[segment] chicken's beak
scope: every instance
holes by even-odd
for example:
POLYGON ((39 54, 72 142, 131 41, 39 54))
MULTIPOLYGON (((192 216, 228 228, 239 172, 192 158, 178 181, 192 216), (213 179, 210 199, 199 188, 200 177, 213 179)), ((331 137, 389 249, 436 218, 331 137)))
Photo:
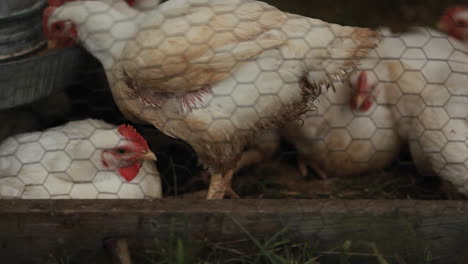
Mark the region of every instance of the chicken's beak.
POLYGON ((140 157, 139 156, 139 160, 143 160, 142 161, 146 160, 150 160, 157 161, 157 157, 156 156, 152 151, 148 151, 147 153, 140 157))
POLYGON ((356 96, 356 102, 355 109, 360 109, 363 104, 364 103, 366 98, 365 98, 366 96, 362 94, 360 94, 356 96))

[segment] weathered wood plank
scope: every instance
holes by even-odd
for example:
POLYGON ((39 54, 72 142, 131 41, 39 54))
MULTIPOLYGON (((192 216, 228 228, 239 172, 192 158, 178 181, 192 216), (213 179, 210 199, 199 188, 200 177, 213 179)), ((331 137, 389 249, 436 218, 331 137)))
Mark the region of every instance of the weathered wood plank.
POLYGON ((463 253, 468 246, 468 203, 464 201, 383 201, 359 200, 351 201, 329 200, 249 200, 195 201, 165 199, 156 201, 128 200, 0 200, 0 255, 3 263, 27 263, 45 257, 53 250, 63 248, 72 253, 83 252, 88 256, 99 253, 103 239, 110 236, 122 236, 129 237, 134 247, 143 245, 142 238, 166 237, 172 224, 177 232, 184 232, 194 237, 220 240, 237 239, 246 237, 232 220, 233 217, 252 233, 258 236, 265 235, 269 236, 286 226, 299 238, 318 239, 323 247, 336 246, 347 240, 376 242, 385 252, 405 252, 409 254, 424 254, 424 250, 430 249, 432 255, 440 258, 431 263, 465 263, 468 259, 463 253))

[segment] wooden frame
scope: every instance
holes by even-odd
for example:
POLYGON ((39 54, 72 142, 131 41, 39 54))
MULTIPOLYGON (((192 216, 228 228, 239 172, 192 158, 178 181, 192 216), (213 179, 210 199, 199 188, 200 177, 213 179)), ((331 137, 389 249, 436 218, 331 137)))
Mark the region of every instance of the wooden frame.
POLYGON ((462 201, 334 200, 241 200, 196 201, 163 199, 154 201, 144 200, 4 200, 0 202, 0 255, 3 263, 29 263, 33 260, 47 258, 53 249, 68 248, 87 256, 100 254, 103 238, 119 236, 128 238, 132 246, 139 245, 146 238, 161 238, 167 235, 172 224, 178 232, 183 232, 195 238, 201 238, 222 240, 243 238, 247 237, 231 219, 234 218, 255 236, 271 235, 286 226, 299 238, 318 239, 324 247, 341 245, 346 240, 372 241, 397 252, 414 252, 429 249, 434 259, 433 263, 465 263, 468 259, 467 247, 468 243, 468 202, 462 201))

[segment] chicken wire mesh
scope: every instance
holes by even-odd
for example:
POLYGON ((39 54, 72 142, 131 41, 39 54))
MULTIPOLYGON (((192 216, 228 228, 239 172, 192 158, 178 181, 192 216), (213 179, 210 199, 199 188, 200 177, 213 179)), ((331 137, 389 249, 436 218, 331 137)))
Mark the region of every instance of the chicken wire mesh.
MULTIPOLYGON (((381 28, 382 42, 374 49, 377 38, 372 32, 350 27, 342 27, 325 22, 282 12, 269 5, 252 1, 169 1, 154 9, 149 0, 138 2, 133 10, 122 1, 97 1, 56 2, 54 7, 46 12, 49 37, 55 39, 60 47, 77 40, 103 65, 104 72, 90 70, 80 82, 67 91, 71 102, 60 99, 53 105, 59 116, 57 123, 41 112, 49 108, 47 100, 39 106, 18 108, 35 118, 39 115, 50 124, 36 124, 35 129, 43 128, 73 120, 87 118, 103 119, 116 125, 130 121, 147 140, 158 158, 157 166, 163 178, 163 190, 169 195, 206 188, 209 177, 250 166, 258 167, 272 160, 276 163, 287 163, 288 151, 293 151, 298 164, 289 161, 290 168, 285 174, 279 167, 269 172, 278 178, 292 178, 304 187, 322 184, 305 177, 311 172, 326 182, 330 179, 358 178, 367 173, 384 171, 403 165, 402 151, 413 160, 417 170, 414 175, 435 176, 452 184, 459 193, 466 194, 468 148, 466 144, 466 117, 467 49, 462 42, 430 28, 414 27, 403 33, 392 33, 389 29, 381 28), (361 65, 351 74, 354 63, 361 65)), ((67 174, 75 181, 69 167, 51 170, 46 164, 49 153, 66 150, 73 140, 67 136, 59 148, 48 149, 41 140, 41 135, 26 142, 38 148, 27 149, 27 155, 34 156, 34 161, 26 159, 18 148, 7 148, 11 142, 24 146, 20 140, 32 133, 7 139, 0 148, 1 171, 9 174, 6 180, 48 191, 45 179, 53 178, 55 173, 67 174), (35 182, 23 181, 20 171, 27 170, 36 165, 44 176, 35 182)), ((107 170, 93 163, 92 158, 82 156, 77 161, 88 164, 79 170, 77 182, 88 184, 97 181, 99 173, 107 170)), ((251 171, 236 179, 235 190, 242 195, 245 177, 264 177, 251 171)), ((300 191, 315 198, 321 192, 313 189, 300 191)), ((117 171, 115 175, 122 187, 125 181, 117 171)), ((96 198, 101 190, 94 184, 92 188, 96 198)), ((92 142, 92 135, 81 139, 92 142)))

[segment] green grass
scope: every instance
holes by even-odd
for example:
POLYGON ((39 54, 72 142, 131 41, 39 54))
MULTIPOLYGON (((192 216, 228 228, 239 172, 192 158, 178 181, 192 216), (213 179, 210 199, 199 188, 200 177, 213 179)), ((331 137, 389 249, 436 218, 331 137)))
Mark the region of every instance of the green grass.
POLYGON ((194 241, 182 236, 178 236, 170 235, 166 243, 156 240, 155 248, 146 252, 145 258, 148 264, 167 264, 171 263, 178 264, 187 264, 191 263, 202 264, 231 263, 242 263, 249 264, 272 263, 276 264, 289 263, 308 263, 312 264, 319 263, 314 253, 317 250, 307 242, 293 242, 284 238, 285 228, 268 239, 257 239, 252 236, 248 239, 226 242, 218 242, 194 241))
POLYGON ((387 249, 379 248, 377 242, 357 240, 344 240, 335 247, 323 250, 324 246, 318 241, 308 240, 299 240, 293 237, 288 227, 283 228, 273 235, 265 237, 256 237, 233 217, 229 217, 246 238, 234 241, 220 241, 216 242, 203 240, 199 241, 191 239, 183 234, 176 234, 172 228, 167 239, 156 240, 153 248, 145 251, 142 257, 144 261, 137 263, 154 264, 219 264, 223 263, 256 264, 323 264, 332 263, 347 264, 362 263, 390 264, 394 263, 399 264, 430 264, 433 258, 429 249, 425 249, 422 256, 409 256, 404 252, 400 254, 393 252, 389 254, 387 249))
MULTIPOLYGON (((145 246, 131 248, 131 253, 134 263, 141 264, 283 264, 430 264, 439 258, 433 255, 430 244, 423 240, 424 235, 417 228, 420 224, 417 219, 409 217, 399 217, 393 219, 390 215, 365 219, 367 218, 344 217, 337 219, 333 229, 333 242, 328 242, 312 237, 305 239, 302 235, 297 235, 289 226, 285 226, 273 234, 265 235, 260 235, 249 229, 233 216, 227 215, 226 224, 232 224, 229 230, 237 233, 235 240, 228 240, 196 239, 190 236, 190 221, 186 219, 174 218, 166 228, 156 225, 154 229, 155 238, 146 238, 136 243, 145 246)), ((96 252, 89 254, 77 254, 71 247, 59 251, 45 263, 50 264, 98 263, 103 264, 108 263, 108 255, 102 256, 96 252)))
MULTIPOLYGON (((193 263, 198 264, 209 264, 228 263, 251 264, 316 264, 337 263, 341 264, 364 263, 387 264, 394 263, 403 264, 415 262, 408 262, 404 258, 397 254, 390 256, 382 254, 374 242, 359 242, 354 244, 351 240, 347 240, 342 245, 325 251, 318 250, 318 243, 314 243, 309 241, 296 241, 289 239, 282 234, 284 230, 268 239, 262 239, 242 240, 227 242, 209 243, 205 244, 197 242, 181 237, 174 237, 165 245, 158 241, 156 244, 157 249, 147 250, 145 258, 147 264, 189 264, 193 263), (255 250, 248 250, 248 245, 252 246, 253 243, 256 247, 255 250), (355 244, 358 249, 354 249, 355 244)), ((423 261, 418 263, 431 263, 432 258, 429 250, 423 261)))

